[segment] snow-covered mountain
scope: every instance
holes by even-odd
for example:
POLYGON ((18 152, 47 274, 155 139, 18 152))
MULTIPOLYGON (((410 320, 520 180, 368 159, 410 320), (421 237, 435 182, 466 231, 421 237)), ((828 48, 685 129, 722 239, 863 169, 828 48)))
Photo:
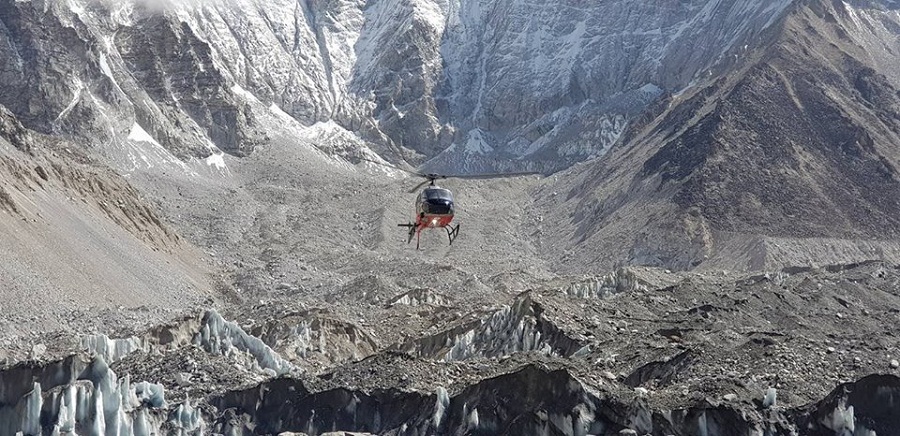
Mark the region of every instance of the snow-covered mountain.
MULTIPOLYGON (((575 216, 585 240, 574 242, 563 234, 553 243, 563 252, 603 232, 619 232, 602 242, 631 252, 609 255, 608 264, 628 260, 691 265, 711 254, 709 232, 721 231, 795 237, 875 237, 879 230, 869 215, 848 212, 842 225, 823 224, 811 206, 798 227, 787 208, 801 192, 829 197, 836 160, 820 168, 822 183, 763 201, 769 193, 740 199, 714 193, 717 181, 693 185, 679 196, 673 183, 670 191, 622 185, 659 176, 680 183, 710 162, 745 163, 740 167, 703 170, 710 179, 738 172, 747 182, 724 191, 726 195, 749 187, 786 188, 769 174, 744 169, 773 167, 738 151, 715 157, 716 143, 731 151, 736 140, 720 133, 728 130, 751 146, 765 142, 775 154, 785 143, 760 141, 798 110, 810 118, 805 124, 791 123, 793 139, 829 153, 839 132, 823 135, 823 129, 846 124, 864 145, 871 139, 878 153, 869 157, 893 166, 891 117, 870 109, 897 113, 890 90, 900 86, 897 64, 898 3, 891 1, 795 1, 703 0, 648 4, 628 1, 531 3, 513 0, 260 1, 256 0, 202 1, 0 0, 0 101, 26 129, 78 140, 123 174, 149 169, 162 174, 228 174, 226 155, 245 156, 272 137, 294 136, 329 156, 407 161, 439 172, 532 170, 552 172, 615 148, 617 153, 578 175, 561 179, 558 190, 580 183, 574 211, 546 200, 564 223, 575 216), (631 227, 647 220, 689 223, 694 259, 684 259, 682 243, 656 247, 660 237, 631 227), (678 213, 657 217, 641 212, 620 229, 604 225, 627 199, 637 205, 677 206, 678 213), (760 78, 783 76, 790 84, 779 93, 792 99, 778 103, 745 90, 777 84, 760 78), (702 208, 717 222, 678 218, 693 208, 702 208), (743 203, 753 214, 736 219, 730 209, 743 203), (803 14, 832 18, 801 27, 803 14), (814 121, 836 107, 835 124, 814 121), (835 52, 819 46, 823 40, 841 47, 835 52), (817 88, 830 90, 824 95, 800 95, 817 88), (803 103, 811 97, 822 105, 803 103)), ((860 210, 850 196, 837 201, 849 210, 860 210)), ((880 189, 866 181, 860 190, 880 189)))
POLYGON ((224 1, 0 0, 0 372, 0 434, 318 434, 338 430, 381 434, 675 434, 894 434, 900 426, 896 320, 900 299, 900 6, 892 0, 699 1, 480 1, 378 0, 224 1), (444 171, 562 170, 553 176, 460 181, 455 190, 463 236, 450 247, 441 231, 423 233, 423 250, 414 250, 397 224, 410 219, 409 180, 386 166, 349 165, 340 157, 402 160, 444 171))
POLYGON ((900 81, 900 6, 895 2, 860 1, 840 2, 814 0, 799 3, 773 29, 767 42, 748 51, 746 60, 724 74, 670 98, 628 129, 621 146, 603 158, 569 172, 542 195, 547 219, 559 224, 548 229, 547 257, 563 259, 561 264, 582 267, 585 257, 596 265, 637 264, 664 265, 671 268, 766 269, 781 265, 823 265, 836 262, 882 259, 893 263, 900 259, 898 207, 900 203, 900 81))
POLYGON ((331 0, 327 1, 249 0, 207 1, 3 0, 0 4, 0 99, 29 129, 88 138, 123 169, 153 156, 172 161, 158 146, 180 158, 205 158, 216 165, 222 152, 241 156, 267 137, 266 119, 315 136, 322 150, 354 159, 375 151, 391 160, 403 159, 447 171, 526 169, 553 171, 605 152, 648 104, 734 63, 782 14, 791 1, 707 0, 648 4, 623 0, 592 3, 565 0, 534 3, 511 0, 331 0))

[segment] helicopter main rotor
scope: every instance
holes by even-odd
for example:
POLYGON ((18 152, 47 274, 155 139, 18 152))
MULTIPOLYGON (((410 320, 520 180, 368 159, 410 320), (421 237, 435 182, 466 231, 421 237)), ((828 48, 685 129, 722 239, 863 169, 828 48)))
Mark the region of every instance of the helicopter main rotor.
POLYGON ((449 176, 445 176, 436 174, 416 174, 426 179, 426 180, 418 184, 409 191, 409 193, 414 193, 427 184, 434 186, 436 180, 441 180, 449 178, 449 176))
MULTIPOLYGON (((419 250, 419 238, 422 231, 426 229, 441 228, 447 231, 447 235, 451 246, 459 233, 460 224, 452 225, 454 216, 452 195, 449 190, 440 189, 426 190, 421 193, 416 201, 416 210, 414 222, 397 224, 398 226, 408 228, 407 243, 411 243, 414 236, 417 242, 416 249, 419 250)), ((452 178, 467 179, 488 179, 539 174, 535 172, 502 173, 484 174, 470 174, 448 175, 432 173, 424 173, 406 169, 384 162, 378 162, 370 159, 362 158, 364 160, 398 170, 426 179, 411 189, 409 193, 415 193, 424 186, 428 184, 435 186, 434 181, 452 178)))
POLYGON ((409 193, 414 193, 424 186, 429 184, 433 187, 436 180, 455 179, 467 179, 472 180, 522 176, 529 175, 539 175, 539 172, 523 172, 501 173, 465 174, 447 175, 432 173, 424 173, 405 169, 389 163, 379 162, 369 159, 363 157, 363 160, 392 168, 419 177, 426 179, 426 180, 418 184, 409 191, 409 193))

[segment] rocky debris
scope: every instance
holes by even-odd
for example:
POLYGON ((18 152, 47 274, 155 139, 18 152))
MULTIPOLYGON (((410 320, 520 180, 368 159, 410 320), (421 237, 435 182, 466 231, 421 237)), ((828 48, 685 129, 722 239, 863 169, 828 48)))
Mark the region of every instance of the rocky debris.
POLYGON ((793 6, 784 21, 775 19, 788 2, 697 3, 675 11, 628 2, 591 9, 547 20, 549 47, 578 40, 603 20, 621 18, 629 34, 612 34, 611 42, 637 37, 639 50, 673 49, 672 57, 649 56, 653 67, 687 72, 660 89, 643 72, 596 93, 591 68, 613 68, 617 78, 622 64, 579 59, 585 70, 562 67, 567 77, 549 82, 540 101, 505 86, 522 82, 509 76, 497 87, 468 86, 502 71, 515 56, 500 44, 468 46, 487 35, 499 42, 521 35, 506 28, 531 17, 532 4, 510 5, 509 13, 465 11, 460 22, 425 19, 418 5, 384 3, 364 9, 338 1, 264 14, 252 0, 237 16, 220 3, 178 4, 163 14, 100 3, 74 14, 71 2, 0 2, 3 89, 0 96, 15 115, 0 122, 0 224, 13 227, 9 241, 47 233, 53 249, 35 250, 51 264, 23 275, 18 257, 41 244, 0 251, 0 267, 13 268, 16 293, 5 302, 42 302, 0 316, 1 353, 10 356, 0 372, 2 419, 17 431, 48 432, 70 408, 69 391, 84 405, 110 399, 110 414, 82 416, 85 426, 124 416, 172 433, 298 431, 316 434, 332 430, 397 433, 715 434, 722 429, 775 434, 890 429, 897 412, 880 392, 893 395, 895 378, 881 375, 899 348, 893 331, 900 308, 900 277, 890 243, 861 239, 892 237, 894 184, 895 95, 891 69, 868 65, 866 35, 839 35, 852 11, 871 23, 877 8, 814 1, 793 6), (432 164, 465 170, 510 165, 536 170, 566 166, 621 140, 610 156, 549 179, 516 178, 455 184, 464 234, 449 248, 439 231, 422 235, 427 250, 411 251, 395 224, 409 220, 411 197, 399 195, 412 181, 363 164, 354 167, 338 157, 369 156, 368 146, 416 161, 437 155, 432 164), (700 45, 698 16, 738 52, 719 58, 723 40, 700 45), (452 66, 439 62, 444 43, 478 59, 452 66), (352 52, 371 70, 324 62, 352 52), (91 151, 42 132, 84 138, 91 151), (668 90, 678 90, 643 115, 637 113, 668 90), (82 376, 86 368, 101 359, 112 368, 82 376), (738 66, 721 77, 706 61, 738 66), (128 180, 101 167, 93 153, 112 163, 128 180), (444 67, 460 71, 439 84, 434 73, 444 67), (36 74, 37 90, 23 83, 25 69, 36 74), (71 242, 77 258, 54 259, 71 242), (633 34, 649 13, 652 32, 633 34), (874 395, 877 405, 849 393, 850 389, 874 395), (474 39, 453 40, 453 32, 475 32, 474 39), (60 286, 42 286, 38 278, 52 275, 60 286), (354 48, 334 43, 359 34, 354 48), (66 235, 99 244, 86 249, 66 235), (178 281, 180 271, 196 269, 199 274, 178 281), (185 317, 183 308, 214 307, 185 317), (698 70, 709 76, 686 88, 698 70), (403 51, 382 48, 397 38, 403 51), (66 357, 83 348, 95 355, 66 357), (123 228, 128 238, 106 239, 123 228), (239 44, 249 34, 260 44, 239 44), (21 60, 23 46, 35 51, 21 60))
POLYGON ((686 350, 665 361, 656 361, 648 363, 636 369, 624 379, 624 384, 640 389, 639 386, 651 381, 657 386, 664 386, 670 383, 673 377, 683 369, 691 364, 696 357, 691 350, 686 350))
POLYGON ((183 387, 187 387, 194 383, 191 380, 191 374, 182 372, 178 372, 175 377, 175 381, 177 385, 183 387))
POLYGON ((274 350, 286 358, 299 363, 304 367, 317 370, 323 367, 329 367, 342 362, 360 360, 374 353, 380 347, 367 331, 357 326, 313 311, 287 315, 267 322, 250 330, 253 335, 259 337, 274 350))
MULTIPOLYGON (((242 434, 291 431, 317 435, 328 429, 371 433, 448 432, 492 429, 509 434, 529 434, 549 426, 565 433, 568 427, 606 435, 632 430, 640 434, 715 434, 716 428, 788 432, 806 428, 892 429, 890 402, 870 399, 856 390, 889 394, 899 383, 894 376, 878 375, 881 350, 897 348, 890 336, 879 333, 900 302, 891 284, 900 281, 900 270, 876 262, 825 271, 797 269, 794 273, 782 272, 776 280, 745 275, 685 276, 681 282, 659 288, 638 288, 588 301, 554 286, 510 297, 510 321, 532 317, 533 326, 548 322, 572 341, 569 350, 591 345, 586 353, 543 353, 539 350, 501 346, 496 354, 471 353, 463 360, 445 360, 370 343, 376 349, 364 357, 318 360, 317 371, 276 377, 253 357, 252 350, 222 352, 224 343, 251 345, 255 334, 285 351, 299 346, 308 333, 296 327, 320 318, 322 313, 286 311, 265 323, 221 321, 210 311, 119 340, 92 335, 83 341, 95 348, 95 358, 117 357, 110 370, 160 387, 168 406, 148 422, 169 426, 182 406, 212 431, 242 434), (854 309, 847 314, 863 330, 848 332, 838 318, 821 316, 849 303, 854 309), (794 303, 805 296, 817 299, 818 305, 794 303), (729 300, 740 312, 725 310, 729 300)), ((10 389, 6 404, 27 403, 34 381, 40 381, 43 398, 70 385, 89 393, 92 389, 80 375, 91 361, 75 357, 58 362, 38 363, 24 377, 20 366, 5 370, 4 377, 21 381, 19 389, 10 389), (35 374, 62 374, 58 380, 35 374)), ((514 322, 490 323, 491 315, 473 325, 491 326, 472 336, 471 351, 507 341, 511 334, 527 331, 514 322)), ((283 355, 296 367, 310 367, 301 353, 283 355)), ((282 306, 274 302, 251 310, 255 317, 282 306)), ((341 329, 328 327, 325 344, 341 329)), ((321 356, 342 351, 339 345, 321 356)))
POLYGON ((73 142, 27 130, 11 129, 0 142, 0 223, 6 230, 0 234, 0 244, 7 248, 0 253, 0 296, 5 302, 1 307, 4 336, 16 340, 8 351, 18 359, 26 357, 60 358, 59 350, 43 336, 66 336, 70 342, 89 332, 110 333, 125 324, 134 329, 164 321, 171 313, 198 303, 209 297, 202 259, 173 229, 156 207, 123 176, 114 172, 99 159, 73 142), (48 356, 32 353, 32 347, 44 342, 48 356), (9 147, 17 141, 26 141, 32 148, 9 147))
POLYGON ((31 358, 37 360, 38 360, 42 357, 43 357, 47 350, 47 346, 43 344, 37 344, 32 347, 31 354, 31 358))

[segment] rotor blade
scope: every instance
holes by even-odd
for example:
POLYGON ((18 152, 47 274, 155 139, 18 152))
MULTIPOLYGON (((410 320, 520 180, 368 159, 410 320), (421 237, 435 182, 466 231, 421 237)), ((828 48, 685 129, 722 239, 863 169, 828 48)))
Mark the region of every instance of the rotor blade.
POLYGON ((509 173, 497 173, 475 174, 468 175, 464 174, 456 175, 444 176, 444 178, 469 179, 490 179, 499 178, 514 177, 532 175, 540 175, 543 173, 537 172, 513 172, 509 173))
POLYGON ((409 193, 416 193, 416 191, 427 184, 431 183, 433 181, 430 178, 426 180, 417 185, 410 190, 409 193))
POLYGON ((499 173, 469 174, 444 175, 429 173, 423 173, 405 169, 389 163, 377 161, 363 157, 362 160, 391 168, 419 177, 427 179, 410 190, 410 193, 414 193, 427 184, 437 180, 453 178, 458 179, 467 179, 471 180, 478 179, 488 179, 536 175, 543 174, 539 172, 521 172, 499 173))
POLYGON ((360 159, 366 161, 373 163, 391 168, 408 173, 409 174, 414 175, 420 177, 428 178, 428 175, 422 173, 409 170, 405 169, 389 163, 384 162, 380 162, 370 159, 364 157, 360 159))

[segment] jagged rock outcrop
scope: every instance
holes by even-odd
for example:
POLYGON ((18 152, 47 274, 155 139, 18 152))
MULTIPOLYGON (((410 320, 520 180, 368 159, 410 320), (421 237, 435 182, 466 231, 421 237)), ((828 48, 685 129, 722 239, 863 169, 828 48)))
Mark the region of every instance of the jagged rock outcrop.
POLYGON ((888 434, 900 428, 900 416, 894 408, 897 396, 900 392, 900 380, 890 375, 875 374, 850 383, 840 385, 820 403, 809 408, 810 412, 805 418, 809 423, 810 435, 850 434, 888 434))

